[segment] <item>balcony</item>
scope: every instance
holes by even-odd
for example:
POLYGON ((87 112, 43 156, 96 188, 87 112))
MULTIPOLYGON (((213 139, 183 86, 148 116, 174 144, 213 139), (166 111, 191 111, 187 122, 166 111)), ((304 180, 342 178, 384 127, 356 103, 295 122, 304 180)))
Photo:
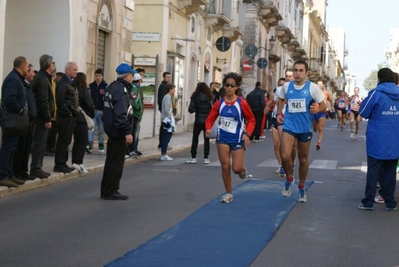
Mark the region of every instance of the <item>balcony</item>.
POLYGON ((212 33, 213 33, 220 30, 224 28, 225 24, 230 24, 231 22, 231 14, 232 6, 231 1, 223 1, 223 2, 221 10, 217 10, 215 6, 211 4, 208 7, 208 11, 205 18, 205 26, 208 27, 212 27, 213 31, 212 33))
POLYGON ((282 16, 278 13, 278 11, 277 7, 272 0, 262 0, 261 3, 259 14, 260 21, 264 24, 265 27, 269 29, 271 27, 278 25, 278 21, 282 20, 282 16))
POLYGON ((232 16, 234 16, 230 25, 224 25, 223 30, 224 36, 228 37, 232 42, 238 40, 240 36, 244 36, 245 24, 245 8, 242 4, 238 4, 238 13, 236 14, 232 14, 232 16))
POLYGON ((208 5, 208 1, 206 0, 178 0, 178 8, 181 9, 185 9, 187 15, 191 14, 200 10, 200 6, 203 5, 208 5))
POLYGON ((290 43, 292 38, 294 37, 292 33, 291 32, 290 28, 286 27, 286 26, 281 20, 279 23, 278 21, 278 25, 276 28, 276 35, 279 40, 282 44, 286 44, 290 43))
POLYGON ((292 53, 291 51, 291 56, 295 61, 298 60, 307 60, 306 52, 303 48, 299 47, 297 47, 292 53))
POLYGON ((300 45, 297 39, 296 38, 292 38, 290 42, 287 45, 287 49, 289 52, 293 52, 294 51, 298 48, 300 47, 300 45))
POLYGON ((273 51, 274 50, 270 51, 269 55, 268 57, 270 62, 272 63, 276 63, 280 61, 281 59, 282 58, 275 54, 277 53, 273 52, 273 51))
POLYGON ((311 81, 315 82, 319 79, 321 78, 320 75, 320 64, 321 62, 319 58, 310 58, 310 60, 308 62, 308 68, 309 66, 308 73, 308 77, 311 81))

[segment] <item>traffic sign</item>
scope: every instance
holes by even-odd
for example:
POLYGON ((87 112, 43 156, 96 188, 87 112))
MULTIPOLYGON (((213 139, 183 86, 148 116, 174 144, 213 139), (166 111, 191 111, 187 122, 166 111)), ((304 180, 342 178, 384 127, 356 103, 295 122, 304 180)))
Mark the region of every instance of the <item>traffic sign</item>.
POLYGON ((228 51, 230 47, 231 43, 230 39, 224 36, 223 36, 219 38, 218 38, 216 42, 216 47, 219 51, 224 52, 228 51))
POLYGON ((267 58, 259 58, 257 61, 257 66, 261 69, 265 69, 267 67, 268 63, 269 62, 265 59, 267 58))
POLYGON ((255 57, 258 52, 258 48, 254 45, 250 44, 251 45, 247 45, 244 50, 245 55, 249 57, 255 57))
POLYGON ((252 66, 248 64, 248 60, 244 60, 246 61, 243 61, 243 69, 246 73, 247 72, 251 71, 252 67, 252 66))

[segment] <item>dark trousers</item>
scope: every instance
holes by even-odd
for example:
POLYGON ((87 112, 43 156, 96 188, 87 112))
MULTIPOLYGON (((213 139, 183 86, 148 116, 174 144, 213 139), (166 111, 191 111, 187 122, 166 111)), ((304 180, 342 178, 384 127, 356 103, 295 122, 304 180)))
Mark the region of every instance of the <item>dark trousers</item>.
POLYGON ((365 198, 362 199, 362 204, 367 207, 372 207, 374 202, 375 197, 377 188, 377 181, 379 181, 381 186, 380 195, 384 198, 386 207, 389 208, 394 208, 397 204, 394 198, 394 196, 396 185, 396 167, 398 160, 381 160, 368 156, 367 159, 367 178, 365 192, 365 198))
POLYGON ((163 126, 162 121, 159 129, 159 141, 158 148, 161 148, 162 144, 163 134, 163 126))
POLYGON ((118 192, 121 176, 122 178, 124 163, 124 158, 127 147, 125 138, 109 138, 107 144, 106 157, 101 185, 101 196, 105 195, 111 195, 118 192))
POLYGON ((14 174, 17 175, 28 172, 28 166, 29 158, 31 151, 32 141, 33 123, 31 123, 30 126, 30 130, 26 136, 23 136, 19 137, 18 141, 17 148, 14 155, 13 166, 14 174))
POLYGON ((263 113, 264 115, 263 110, 254 110, 252 111, 255 117, 255 120, 256 122, 254 130, 250 139, 253 140, 253 139, 258 140, 259 140, 260 136, 260 131, 262 123, 263 113))
MULTIPOLYGON (((71 116, 70 117, 59 116, 57 117, 58 133, 58 138, 56 143, 55 154, 55 165, 58 166, 66 165, 68 160, 68 146, 70 145, 72 138, 72 134, 74 129, 76 118, 75 118, 71 116)), ((87 135, 87 132, 84 134, 87 135)))
POLYGON ((51 128, 49 130, 47 141, 47 151, 51 152, 49 153, 54 153, 55 151, 56 141, 58 128, 57 124, 55 120, 53 120, 51 121, 52 125, 51 128))
POLYGON ((14 177, 13 166, 14 153, 15 153, 17 146, 18 140, 19 138, 15 136, 8 136, 3 134, 2 137, 2 144, 0 152, 0 180, 2 180, 14 177))
POLYGON ((172 136, 172 132, 168 132, 168 130, 166 129, 162 129, 162 136, 161 147, 161 151, 162 155, 166 155, 167 153, 167 151, 168 145, 170 141, 172 136))
POLYGON ((210 148, 210 144, 209 140, 210 139, 205 137, 205 131, 206 131, 205 127, 205 123, 194 123, 194 127, 193 131, 191 148, 190 152, 192 158, 196 158, 198 143, 199 139, 199 135, 203 130, 204 146, 204 158, 208 158, 210 148))
POLYGON ((76 122, 75 125, 73 134, 74 138, 74 141, 72 149, 72 163, 81 164, 83 164, 83 160, 85 153, 86 147, 88 143, 88 136, 87 131, 88 133, 88 128, 87 123, 76 122))
POLYGON ((31 153, 31 158, 30 171, 34 170, 41 169, 43 165, 43 157, 47 140, 48 133, 48 129, 46 128, 45 127, 45 121, 41 119, 36 119, 33 124, 32 144, 31 153))

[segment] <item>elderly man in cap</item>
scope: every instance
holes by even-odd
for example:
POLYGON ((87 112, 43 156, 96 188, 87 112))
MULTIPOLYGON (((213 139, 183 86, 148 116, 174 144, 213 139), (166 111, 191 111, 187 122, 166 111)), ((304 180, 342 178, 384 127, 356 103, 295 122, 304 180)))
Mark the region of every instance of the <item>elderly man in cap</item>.
POLYGON ((128 146, 133 142, 132 131, 132 126, 130 122, 129 117, 133 115, 133 110, 130 103, 129 95, 131 91, 133 79, 135 72, 128 64, 122 63, 116 68, 117 76, 117 80, 111 83, 106 90, 104 104, 104 109, 102 119, 104 126, 104 130, 108 137, 106 154, 106 158, 101 185, 101 197, 107 200, 125 200, 129 197, 119 193, 119 183, 122 176, 124 164, 124 156, 128 146))

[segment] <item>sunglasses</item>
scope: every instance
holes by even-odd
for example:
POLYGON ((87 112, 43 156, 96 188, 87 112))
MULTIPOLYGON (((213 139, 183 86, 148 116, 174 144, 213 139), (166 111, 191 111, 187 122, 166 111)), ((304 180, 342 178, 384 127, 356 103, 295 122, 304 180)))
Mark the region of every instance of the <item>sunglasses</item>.
POLYGON ((230 88, 236 87, 236 84, 232 84, 227 83, 223 84, 226 86, 224 87, 232 87, 230 88))

